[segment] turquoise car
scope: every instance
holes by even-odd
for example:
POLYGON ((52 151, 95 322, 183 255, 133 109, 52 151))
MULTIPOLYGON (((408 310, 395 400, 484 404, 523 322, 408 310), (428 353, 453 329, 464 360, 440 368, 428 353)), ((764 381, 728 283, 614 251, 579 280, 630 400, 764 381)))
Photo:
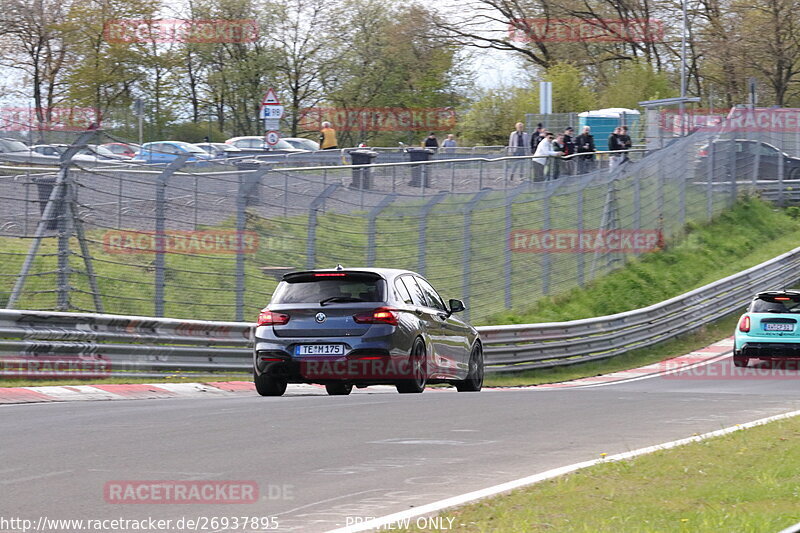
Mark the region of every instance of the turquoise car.
POLYGON ((783 290, 758 293, 750 304, 745 314, 742 315, 735 331, 733 362, 736 367, 746 367, 750 359, 771 360, 800 358, 800 326, 800 291, 783 290))

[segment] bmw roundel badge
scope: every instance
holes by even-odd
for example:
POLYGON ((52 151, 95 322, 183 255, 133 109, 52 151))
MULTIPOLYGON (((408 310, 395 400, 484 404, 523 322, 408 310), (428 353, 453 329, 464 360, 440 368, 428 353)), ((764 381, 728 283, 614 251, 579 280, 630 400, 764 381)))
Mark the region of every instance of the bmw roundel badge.
POLYGON ((326 319, 326 315, 322 312, 320 312, 315 315, 315 319, 317 323, 321 323, 325 321, 326 319))

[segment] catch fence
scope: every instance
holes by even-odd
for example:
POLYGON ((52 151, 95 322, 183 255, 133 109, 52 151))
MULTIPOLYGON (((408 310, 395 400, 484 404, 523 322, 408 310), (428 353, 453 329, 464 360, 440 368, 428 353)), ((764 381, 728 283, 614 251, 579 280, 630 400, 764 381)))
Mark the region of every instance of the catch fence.
MULTIPOLYGON (((542 297, 563 294, 621 266, 628 259, 654 250, 680 235, 688 221, 706 221, 733 204, 740 193, 760 187, 770 155, 741 158, 732 139, 766 140, 763 135, 700 131, 658 151, 630 153, 630 161, 609 169, 609 154, 601 154, 589 165, 561 162, 558 178, 550 173, 538 182, 537 163, 530 157, 473 157, 425 162, 364 165, 288 166, 286 162, 252 161, 142 165, 72 160, 49 168, 18 162, 0 167, 0 252, 4 266, 0 274, 0 305, 13 308, 242 321, 252 319, 266 303, 283 273, 293 269, 363 266, 406 268, 425 274, 446 298, 462 298, 468 306, 468 318, 479 324, 509 309, 523 309, 542 297)), ((781 192, 790 172, 781 162, 775 170, 781 192)), ((89 132, 76 144, 97 143, 101 132, 89 132)), ((794 139, 783 135, 775 144, 791 151, 794 139)))

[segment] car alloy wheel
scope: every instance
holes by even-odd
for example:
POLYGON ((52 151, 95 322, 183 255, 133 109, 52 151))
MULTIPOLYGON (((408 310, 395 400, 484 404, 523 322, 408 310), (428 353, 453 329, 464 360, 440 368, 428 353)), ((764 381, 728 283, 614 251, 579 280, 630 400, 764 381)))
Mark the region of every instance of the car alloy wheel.
POLYGON ((460 392, 479 392, 482 387, 484 379, 484 359, 481 345, 477 343, 470 354, 468 375, 466 379, 455 383, 456 389, 460 392))
POLYGON ((427 375, 425 362, 426 358, 426 350, 423 340, 418 338, 415 342, 409 357, 411 379, 399 381, 396 386, 399 393, 421 393, 425 389, 427 381, 427 375))

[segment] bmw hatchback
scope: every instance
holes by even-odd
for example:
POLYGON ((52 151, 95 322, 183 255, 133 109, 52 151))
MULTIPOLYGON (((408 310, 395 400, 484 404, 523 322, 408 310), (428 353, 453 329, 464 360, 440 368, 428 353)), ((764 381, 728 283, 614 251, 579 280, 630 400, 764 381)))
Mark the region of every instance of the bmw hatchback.
POLYGON ((348 395, 353 388, 381 384, 393 384, 400 393, 421 393, 429 383, 450 383, 460 391, 481 391, 484 373, 483 350, 477 330, 456 316, 466 308, 460 300, 452 299, 446 304, 429 282, 415 272, 389 269, 345 269, 338 267, 334 270, 313 270, 286 274, 276 289, 268 306, 260 313, 255 334, 254 363, 254 379, 257 391, 263 396, 281 396, 289 383, 314 383, 324 385, 329 395, 348 395))
POLYGON ((764 292, 757 294, 740 320, 735 331, 733 363, 738 367, 746 367, 750 359, 772 360, 777 359, 791 359, 800 358, 800 292, 791 290, 764 292))

